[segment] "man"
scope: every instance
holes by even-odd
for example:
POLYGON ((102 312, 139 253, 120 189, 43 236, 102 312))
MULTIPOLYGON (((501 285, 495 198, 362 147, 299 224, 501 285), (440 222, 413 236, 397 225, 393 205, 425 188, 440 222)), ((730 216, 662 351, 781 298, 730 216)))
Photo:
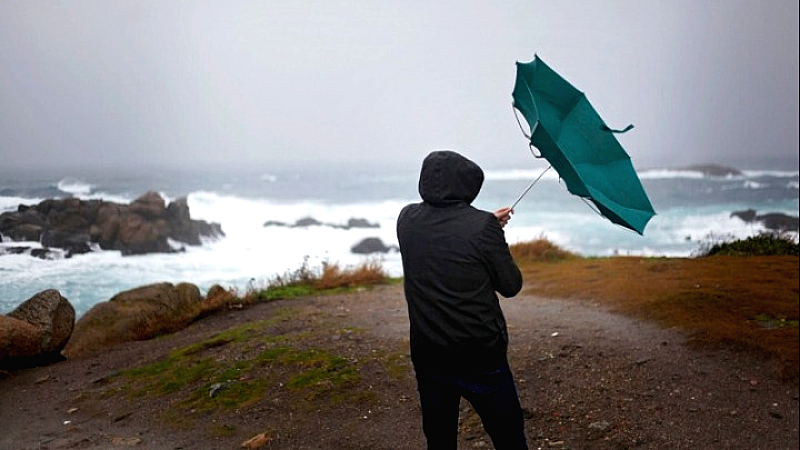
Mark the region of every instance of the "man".
POLYGON ((411 355, 418 383, 424 430, 430 450, 454 450, 457 446, 459 403, 462 397, 466 398, 478 413, 497 450, 527 449, 522 412, 507 358, 508 337, 506 324, 496 293, 512 298, 523 287, 521 274, 509 251, 502 228, 508 221, 512 212, 508 207, 491 213, 470 206, 478 194, 484 179, 482 170, 474 162, 453 151, 434 151, 424 159, 419 180, 419 192, 423 201, 405 206, 398 217, 397 230, 404 272, 404 288, 409 311, 411 355))

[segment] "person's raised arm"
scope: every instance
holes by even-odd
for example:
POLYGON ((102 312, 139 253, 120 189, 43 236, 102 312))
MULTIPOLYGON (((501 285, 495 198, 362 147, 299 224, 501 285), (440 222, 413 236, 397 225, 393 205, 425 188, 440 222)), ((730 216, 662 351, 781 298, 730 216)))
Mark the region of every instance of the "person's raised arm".
POLYGON ((521 273, 511 254, 502 229, 502 222, 498 217, 499 223, 488 223, 486 228, 481 235, 481 240, 485 259, 493 287, 498 293, 507 298, 513 297, 521 290, 523 281, 521 273))

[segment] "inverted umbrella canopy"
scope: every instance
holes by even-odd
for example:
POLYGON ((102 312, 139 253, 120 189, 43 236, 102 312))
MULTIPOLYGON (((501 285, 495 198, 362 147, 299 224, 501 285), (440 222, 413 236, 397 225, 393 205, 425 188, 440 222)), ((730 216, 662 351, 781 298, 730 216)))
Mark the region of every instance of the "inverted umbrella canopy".
POLYGON ((572 194, 588 199, 595 205, 601 214, 613 222, 642 234, 647 223, 655 213, 627 154, 613 134, 632 129, 616 130, 609 129, 584 95, 547 65, 536 55, 531 63, 516 63, 517 68, 516 81, 513 92, 513 105, 524 117, 530 128, 530 142, 558 173, 572 194))

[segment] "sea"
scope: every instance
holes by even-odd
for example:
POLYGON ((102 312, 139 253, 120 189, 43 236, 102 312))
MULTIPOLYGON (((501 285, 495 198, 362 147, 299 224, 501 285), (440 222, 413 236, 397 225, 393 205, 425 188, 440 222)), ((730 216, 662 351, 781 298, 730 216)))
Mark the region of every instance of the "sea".
MULTIPOLYGON (((192 218, 221 224, 225 236, 176 253, 123 256, 118 252, 99 250, 67 258, 40 259, 26 254, 10 254, 2 249, 11 246, 42 247, 38 242, 11 242, 5 236, 0 244, 0 313, 7 313, 39 291, 55 288, 74 305, 77 315, 123 291, 155 282, 192 282, 204 293, 215 284, 243 293, 266 286, 273 280, 305 265, 314 270, 329 262, 350 268, 364 262, 380 262, 389 276, 403 276, 399 252, 358 256, 350 248, 366 238, 378 238, 388 246, 396 246, 395 224, 398 212, 406 204, 419 201, 417 190, 418 169, 401 170, 397 168, 361 169, 352 167, 254 168, 226 170, 127 169, 123 171, 54 169, 31 172, 0 169, 0 213, 17 209, 20 204, 32 205, 49 198, 74 197, 128 203, 148 191, 158 191, 167 202, 186 196, 192 218), (264 226, 268 222, 292 223, 310 217, 324 225, 301 227, 264 226), (378 228, 347 228, 330 225, 346 224, 349 219, 365 219, 378 228)), ((731 212, 752 209, 760 213, 781 213, 798 216, 798 170, 741 170, 741 176, 709 176, 694 170, 654 169, 639 171, 640 179, 657 213, 647 225, 643 236, 609 222, 584 201, 570 194, 552 169, 522 198, 504 232, 510 244, 545 238, 570 251, 585 256, 627 255, 661 257, 693 257, 713 242, 749 237, 765 231, 762 225, 732 217, 731 212)), ((509 168, 488 169, 482 190, 473 205, 488 211, 512 204, 544 168, 529 169, 509 168)))

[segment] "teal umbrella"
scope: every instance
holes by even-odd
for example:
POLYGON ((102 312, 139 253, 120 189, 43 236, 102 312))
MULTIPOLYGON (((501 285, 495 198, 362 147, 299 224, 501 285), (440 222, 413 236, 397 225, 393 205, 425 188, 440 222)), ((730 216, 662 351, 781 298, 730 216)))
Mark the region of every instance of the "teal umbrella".
MULTIPOLYGON (((545 158, 557 172, 566 185, 569 192, 592 202, 600 213, 612 222, 642 234, 647 223, 655 213, 627 154, 616 138, 614 134, 631 130, 632 124, 622 130, 612 130, 605 124, 584 94, 546 65, 539 57, 535 56, 531 63, 516 63, 517 68, 516 81, 513 92, 513 105, 524 117, 530 128, 530 146, 540 152, 534 156, 545 158)), ((519 199, 534 185, 534 181, 519 199)))

